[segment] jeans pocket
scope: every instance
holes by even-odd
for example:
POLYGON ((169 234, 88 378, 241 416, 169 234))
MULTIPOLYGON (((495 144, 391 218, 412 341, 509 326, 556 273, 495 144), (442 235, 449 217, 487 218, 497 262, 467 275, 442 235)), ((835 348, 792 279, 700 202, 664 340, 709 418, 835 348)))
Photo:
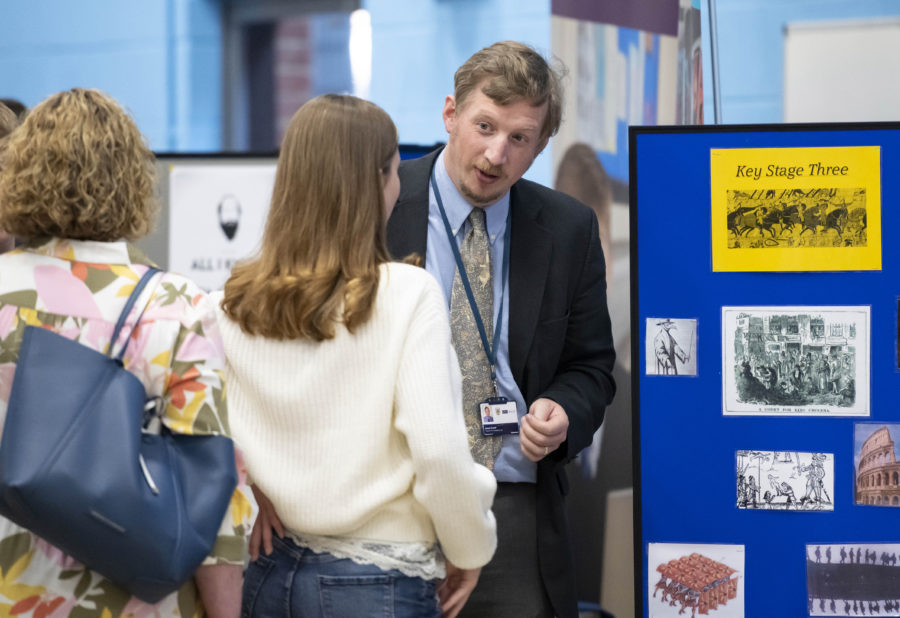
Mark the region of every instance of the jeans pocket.
POLYGON ((250 562, 244 573, 242 592, 241 611, 242 618, 250 618, 254 616, 263 616, 268 615, 264 611, 258 610, 257 605, 260 596, 260 592, 266 579, 274 567, 276 563, 271 559, 261 555, 255 560, 250 562))
POLYGON ((344 618, 350 616, 362 618, 393 618, 393 578, 388 575, 355 575, 341 576, 319 575, 318 580, 321 605, 324 618, 344 618))
POLYGON ((437 580, 426 580, 416 577, 403 577, 395 579, 394 596, 394 618, 441 618, 441 613, 437 593, 437 580))

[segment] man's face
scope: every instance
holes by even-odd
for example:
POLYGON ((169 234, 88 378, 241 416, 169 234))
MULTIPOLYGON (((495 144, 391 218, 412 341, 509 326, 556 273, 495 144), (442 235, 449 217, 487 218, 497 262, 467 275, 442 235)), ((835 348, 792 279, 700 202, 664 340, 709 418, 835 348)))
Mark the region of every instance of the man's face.
POLYGON ((486 207, 499 200, 528 169, 548 141, 540 136, 547 109, 547 103, 536 107, 523 100, 503 106, 497 105, 481 91, 483 83, 474 88, 460 108, 452 95, 446 98, 443 113, 444 124, 449 136, 444 158, 449 177, 471 206, 486 207))

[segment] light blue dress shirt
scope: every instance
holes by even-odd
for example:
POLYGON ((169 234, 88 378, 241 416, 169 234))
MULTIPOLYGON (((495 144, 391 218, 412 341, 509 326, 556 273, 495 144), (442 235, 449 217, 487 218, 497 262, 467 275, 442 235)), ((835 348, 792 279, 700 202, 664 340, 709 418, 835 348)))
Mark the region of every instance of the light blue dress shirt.
MULTIPOLYGON (((508 276, 504 287, 501 274, 504 246, 504 234, 510 205, 509 192, 499 200, 485 209, 487 231, 490 239, 493 276, 494 311, 493 324, 497 325, 502 296, 504 313, 497 354, 496 376, 500 395, 516 402, 519 419, 527 413, 524 399, 518 386, 513 379, 509 361, 508 332, 510 306, 508 276)), ((425 267, 440 283, 449 309, 453 281, 457 268, 452 250, 433 191, 429 181, 429 207, 425 267)), ((444 164, 444 152, 441 152, 435 164, 435 178, 450 225, 459 247, 469 228, 468 217, 473 207, 465 201, 449 177, 444 164)), ((494 474, 499 482, 536 482, 536 465, 525 457, 521 450, 519 435, 504 435, 500 452, 494 462, 494 474)))

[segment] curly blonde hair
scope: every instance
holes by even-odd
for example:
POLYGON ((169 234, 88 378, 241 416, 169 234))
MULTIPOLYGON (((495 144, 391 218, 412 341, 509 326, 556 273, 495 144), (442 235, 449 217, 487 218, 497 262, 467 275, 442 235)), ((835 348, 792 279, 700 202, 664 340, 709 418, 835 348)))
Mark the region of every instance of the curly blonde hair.
POLYGON ((154 157, 133 120, 111 97, 97 90, 76 88, 49 96, 26 116, 22 126, 9 135, 0 165, 0 229, 23 238, 52 237, 100 241, 141 238, 151 230, 158 209, 154 196, 154 157))

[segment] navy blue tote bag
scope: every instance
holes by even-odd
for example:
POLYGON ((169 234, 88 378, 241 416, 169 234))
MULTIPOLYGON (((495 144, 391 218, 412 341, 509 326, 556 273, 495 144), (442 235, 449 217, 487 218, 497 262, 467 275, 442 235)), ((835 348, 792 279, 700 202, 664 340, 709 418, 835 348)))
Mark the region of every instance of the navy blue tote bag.
MULTIPOLYGON (((152 409, 141 381, 122 366, 127 341, 117 356, 108 356, 45 329, 27 325, 20 350, 0 446, 0 514, 31 531, 146 602, 155 603, 181 586, 211 551, 237 482, 233 443, 226 436, 195 436, 172 433, 163 426, 158 434, 145 432, 145 407, 152 409)), ((114 329, 113 344, 146 282, 158 269, 150 269, 135 287, 114 329)))

